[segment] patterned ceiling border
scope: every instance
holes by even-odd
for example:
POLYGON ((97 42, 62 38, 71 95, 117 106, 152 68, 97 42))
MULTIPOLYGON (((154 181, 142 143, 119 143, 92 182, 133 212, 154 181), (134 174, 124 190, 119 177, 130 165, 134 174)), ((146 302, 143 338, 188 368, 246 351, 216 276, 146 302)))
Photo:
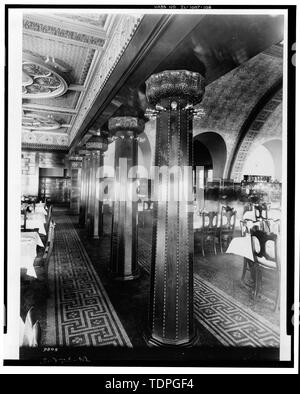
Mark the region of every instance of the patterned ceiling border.
POLYGON ((27 149, 31 151, 33 150, 34 151, 59 151, 68 152, 68 147, 66 146, 50 145, 40 144, 22 143, 22 150, 27 149))
POLYGON ((22 132, 22 143, 29 144, 40 144, 48 146, 49 145, 63 146, 64 148, 68 148, 69 144, 69 138, 67 134, 62 133, 44 132, 32 131, 28 131, 23 129, 22 132))
POLYGON ((48 34, 63 38, 72 40, 87 44, 103 47, 105 43, 105 39, 95 37, 85 34, 74 31, 64 29, 28 20, 29 19, 23 19, 23 28, 27 30, 35 31, 36 32, 48 34))
POLYGON ((103 53, 99 60, 99 66, 91 81, 87 94, 84 99, 73 126, 70 136, 70 144, 78 132, 78 131, 88 112, 91 108, 94 102, 106 83, 132 38, 140 23, 143 17, 142 13, 141 14, 131 15, 121 16, 118 20, 114 28, 112 36, 111 36, 103 53))

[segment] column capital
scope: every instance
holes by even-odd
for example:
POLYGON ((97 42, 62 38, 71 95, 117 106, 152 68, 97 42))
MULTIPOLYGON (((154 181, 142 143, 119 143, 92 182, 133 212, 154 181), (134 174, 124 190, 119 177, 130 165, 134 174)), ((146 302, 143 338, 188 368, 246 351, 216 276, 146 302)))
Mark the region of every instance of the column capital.
POLYGON ((107 151, 108 147, 108 143, 107 139, 100 135, 96 135, 98 134, 94 135, 86 142, 86 148, 88 151, 95 152, 103 152, 107 151))
POLYGON ((169 99, 170 103, 171 109, 178 105, 176 99, 184 99, 186 103, 194 105, 201 101, 205 91, 205 78, 199 73, 186 70, 168 70, 152 75, 146 80, 146 96, 149 103, 155 106, 165 99, 169 99))
POLYGON ((72 155, 71 157, 70 155, 68 159, 71 165, 71 168, 75 169, 77 168, 81 168, 82 166, 82 160, 83 160, 81 156, 77 155, 72 155))
POLYGON ((78 155, 79 155, 84 158, 85 157, 89 155, 90 155, 90 151, 86 149, 81 149, 78 151, 78 155))
POLYGON ((70 161, 77 162, 82 162, 82 157, 79 155, 71 155, 73 156, 69 156, 68 160, 70 161))
POLYGON ((120 136, 129 137, 134 137, 138 134, 142 133, 144 131, 145 121, 142 119, 137 117, 131 116, 117 116, 119 117, 114 117, 109 119, 108 123, 108 127, 111 134, 117 137, 122 137, 120 136))

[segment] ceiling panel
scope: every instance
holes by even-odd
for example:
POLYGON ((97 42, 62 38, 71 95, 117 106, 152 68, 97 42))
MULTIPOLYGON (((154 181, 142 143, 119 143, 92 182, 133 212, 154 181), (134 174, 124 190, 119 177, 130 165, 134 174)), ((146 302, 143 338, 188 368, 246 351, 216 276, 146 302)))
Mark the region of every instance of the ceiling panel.
POLYGON ((77 103, 80 95, 80 92, 72 91, 68 91, 62 96, 53 98, 45 99, 25 99, 22 101, 26 104, 35 104, 52 107, 55 108, 64 108, 75 109, 77 103))
POLYGON ((63 13, 56 13, 52 15, 54 16, 60 20, 64 21, 65 19, 73 21, 78 22, 85 25, 96 28, 104 28, 106 22, 109 14, 82 13, 81 14, 63 13))
POLYGON ((78 45, 70 44, 53 39, 47 39, 27 34, 23 34, 23 52, 42 57, 46 59, 48 57, 53 57, 57 60, 63 62, 66 67, 71 70, 67 73, 70 79, 69 83, 78 84, 83 84, 85 80, 95 53, 95 50, 84 47, 78 45))

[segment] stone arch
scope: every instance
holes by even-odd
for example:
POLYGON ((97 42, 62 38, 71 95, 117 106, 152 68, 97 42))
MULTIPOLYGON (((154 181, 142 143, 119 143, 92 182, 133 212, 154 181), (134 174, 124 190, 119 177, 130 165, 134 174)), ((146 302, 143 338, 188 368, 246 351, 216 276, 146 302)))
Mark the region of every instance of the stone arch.
POLYGON ((271 90, 266 93, 253 109, 250 115, 246 120, 241 129, 239 139, 237 142, 228 166, 228 178, 232 179, 236 182, 241 182, 243 167, 250 150, 252 150, 254 141, 258 138, 264 126, 270 117, 281 103, 282 101, 282 94, 281 81, 280 84, 276 83, 271 90))

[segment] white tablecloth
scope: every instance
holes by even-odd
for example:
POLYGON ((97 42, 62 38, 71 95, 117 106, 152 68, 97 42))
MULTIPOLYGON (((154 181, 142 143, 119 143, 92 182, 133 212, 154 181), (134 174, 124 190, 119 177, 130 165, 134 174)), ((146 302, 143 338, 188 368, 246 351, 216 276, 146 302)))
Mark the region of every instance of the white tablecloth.
POLYGON ((19 346, 23 346, 24 337, 25 325, 21 317, 19 319, 19 346))
POLYGON ((21 268, 23 268, 27 269, 27 275, 37 278, 36 273, 33 265, 37 254, 36 248, 37 250, 36 242, 34 239, 28 238, 21 238, 21 259, 20 264, 21 268))
POLYGON ((38 206, 36 205, 35 209, 35 213, 40 213, 46 216, 47 214, 47 212, 43 205, 42 206, 38 206))
POLYGON ((196 231, 196 229, 201 229, 202 227, 202 216, 198 215, 199 214, 194 213, 193 220, 193 227, 196 231))
POLYGON ((32 213, 29 213, 27 216, 27 220, 40 220, 44 223, 46 223, 46 219, 45 214, 36 212, 32 213))
MULTIPOLYGON (((227 253, 235 254, 246 258, 252 261, 254 261, 251 242, 251 235, 247 234, 243 237, 237 237, 232 239, 226 252, 227 253)), ((274 246, 273 241, 267 241, 265 246, 266 248, 266 252, 272 257, 274 257, 274 246)), ((279 260, 280 258, 280 236, 277 239, 277 254, 279 260)), ((258 238, 254 238, 255 245, 255 249, 258 253, 259 249, 259 243, 257 239, 258 238)))
POLYGON ((252 250, 251 241, 251 237, 248 233, 245 237, 237 237, 232 239, 226 252, 226 253, 230 253, 234 254, 239 255, 253 261, 254 260, 252 250))
POLYGON ((26 222, 26 229, 33 229, 38 228, 39 233, 43 235, 46 235, 46 232, 44 224, 44 220, 39 218, 38 219, 34 219, 28 218, 26 222))
POLYGON ((24 239, 31 239, 35 242, 36 246, 39 246, 44 247, 44 245, 39 235, 36 231, 32 232, 21 232, 21 240, 24 239))

